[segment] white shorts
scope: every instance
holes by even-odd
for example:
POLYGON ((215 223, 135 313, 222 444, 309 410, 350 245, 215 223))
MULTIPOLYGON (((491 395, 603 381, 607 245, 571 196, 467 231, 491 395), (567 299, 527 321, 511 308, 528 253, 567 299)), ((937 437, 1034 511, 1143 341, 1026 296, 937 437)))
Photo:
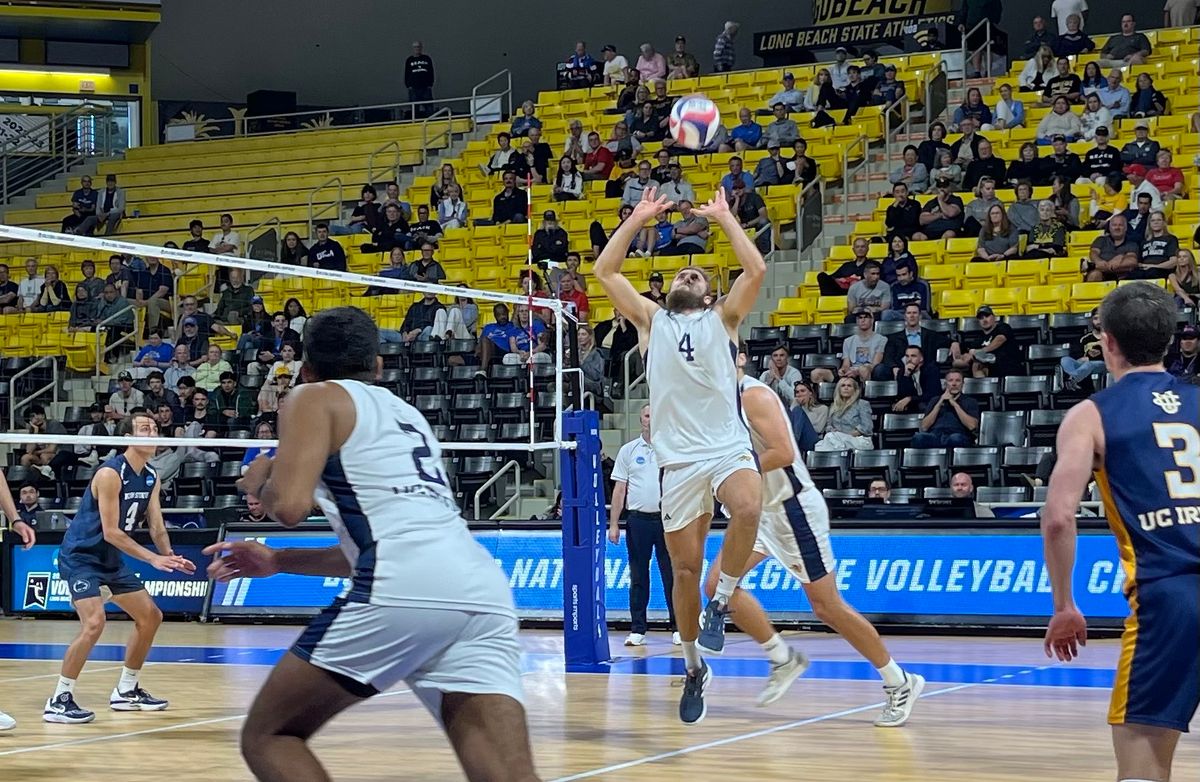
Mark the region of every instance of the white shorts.
POLYGON ((740 470, 751 470, 758 472, 757 458, 750 449, 736 451, 726 456, 665 468, 660 473, 661 501, 662 518, 665 532, 672 532, 685 528, 701 515, 714 513, 714 495, 721 484, 731 475, 740 470))
POLYGON ((801 583, 810 583, 834 571, 834 560, 830 539, 830 528, 828 508, 820 491, 804 491, 779 505, 765 506, 759 525, 754 551, 774 558, 796 576, 801 583))
POLYGON ((509 615, 445 609, 374 605, 337 600, 316 617, 292 647, 292 652, 315 666, 341 675, 382 693, 404 680, 436 719, 440 721, 442 693, 503 694, 523 703, 517 618, 509 615))

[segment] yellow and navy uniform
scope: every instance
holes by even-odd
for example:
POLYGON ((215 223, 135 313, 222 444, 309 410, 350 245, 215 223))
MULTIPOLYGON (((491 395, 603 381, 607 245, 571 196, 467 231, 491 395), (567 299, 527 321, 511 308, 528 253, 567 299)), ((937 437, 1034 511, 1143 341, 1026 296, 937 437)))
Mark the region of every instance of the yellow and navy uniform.
POLYGON ((1112 724, 1134 723, 1186 731, 1200 703, 1200 386, 1188 384, 1165 372, 1132 372, 1091 399, 1099 408, 1105 439, 1105 455, 1096 475, 1126 577, 1125 590, 1131 609, 1125 628, 1108 720, 1112 724))

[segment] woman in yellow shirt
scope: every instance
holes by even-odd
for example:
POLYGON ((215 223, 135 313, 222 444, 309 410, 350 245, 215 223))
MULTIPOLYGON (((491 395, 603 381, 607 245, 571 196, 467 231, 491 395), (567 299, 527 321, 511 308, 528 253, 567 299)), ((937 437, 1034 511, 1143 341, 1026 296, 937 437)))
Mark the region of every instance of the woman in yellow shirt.
POLYGON ((1105 178, 1103 182, 1093 189, 1091 212, 1092 219, 1091 227, 1097 229, 1103 229, 1112 216, 1124 212, 1128 207, 1128 195, 1122 191, 1122 176, 1114 173, 1105 178))

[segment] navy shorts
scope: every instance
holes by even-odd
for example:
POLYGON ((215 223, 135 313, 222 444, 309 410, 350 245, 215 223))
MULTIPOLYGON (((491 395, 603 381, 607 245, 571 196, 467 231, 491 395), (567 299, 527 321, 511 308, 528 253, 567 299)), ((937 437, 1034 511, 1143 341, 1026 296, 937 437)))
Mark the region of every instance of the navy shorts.
POLYGON ((1167 728, 1186 733, 1200 703, 1200 574, 1165 578, 1136 585, 1130 596, 1131 612, 1126 621, 1108 718, 1110 724, 1137 724, 1167 728))
POLYGON ((123 563, 118 563, 114 568, 98 562, 69 562, 60 556, 58 567, 61 578, 68 585, 72 602, 81 599, 101 596, 101 587, 107 587, 112 595, 120 595, 145 589, 143 581, 123 563))

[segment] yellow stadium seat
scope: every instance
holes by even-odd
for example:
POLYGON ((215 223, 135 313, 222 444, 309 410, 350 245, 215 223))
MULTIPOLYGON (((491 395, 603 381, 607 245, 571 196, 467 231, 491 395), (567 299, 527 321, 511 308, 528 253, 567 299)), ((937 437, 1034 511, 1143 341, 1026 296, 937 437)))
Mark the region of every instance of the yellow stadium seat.
POLYGON ((1039 260, 1015 260, 1007 262, 1004 284, 1010 287, 1018 287, 1026 288, 1041 285, 1045 282, 1047 271, 1046 262, 1039 260))
POLYGON ((820 296, 817 301, 814 322, 819 323, 839 323, 844 322, 847 312, 847 299, 843 296, 820 296))
POLYGON ((1046 279, 1046 284, 1057 285, 1070 285, 1080 281, 1081 277, 1079 258, 1073 257, 1051 259, 1046 279))
POLYGON ((975 255, 978 244, 977 238, 953 238, 947 240, 944 252, 942 257, 945 263, 962 263, 970 261, 975 255))
POLYGON ((909 251, 918 261, 921 266, 928 264, 937 264, 942 263, 942 259, 944 247, 944 242, 940 240, 928 240, 924 241, 911 241, 908 246, 909 251))
POLYGON ((1115 282, 1080 282, 1072 285, 1069 304, 1071 312, 1087 312, 1096 307, 1108 292, 1116 288, 1115 282))
POLYGON ((974 261, 966 264, 963 286, 976 289, 1000 287, 1006 271, 1006 262, 974 261))
POLYGON ((979 290, 945 290, 940 295, 938 313, 941 318, 970 318, 974 317, 982 298, 979 290))
POLYGON ((1029 288, 1026 293, 1026 315, 1063 313, 1067 308, 1066 302, 1069 294, 1069 287, 1062 285, 1042 285, 1029 288))
POLYGON ((1024 310, 1025 294, 1024 289, 1009 287, 997 287, 983 291, 982 303, 993 308, 997 315, 1012 315, 1023 314, 1024 310))
POLYGON ((947 288, 958 288, 964 275, 964 265, 946 263, 942 264, 931 264, 921 267, 921 276, 929 282, 931 286, 947 288))
POLYGON ((810 323, 812 314, 809 308, 810 299, 802 298, 784 298, 779 300, 778 308, 772 316, 772 323, 777 326, 784 325, 806 325, 810 323))

